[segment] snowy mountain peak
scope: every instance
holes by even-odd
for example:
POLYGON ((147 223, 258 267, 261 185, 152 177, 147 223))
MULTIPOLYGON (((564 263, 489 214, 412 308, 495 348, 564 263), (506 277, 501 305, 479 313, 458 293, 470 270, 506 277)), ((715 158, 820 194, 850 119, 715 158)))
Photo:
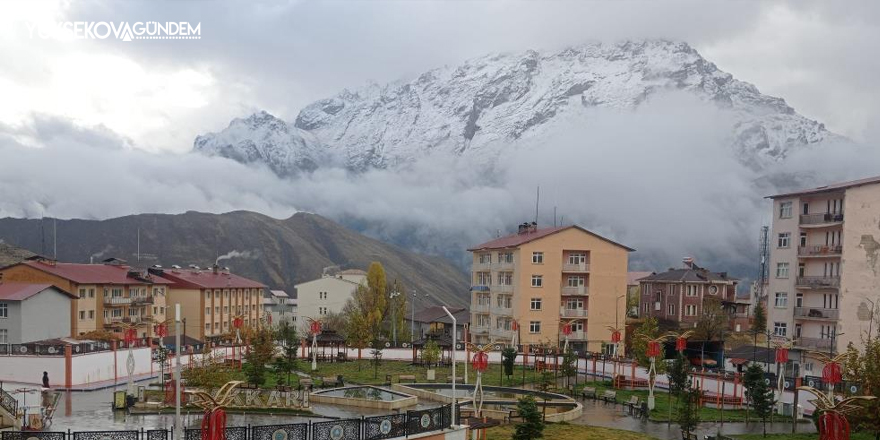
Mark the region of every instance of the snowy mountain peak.
MULTIPOLYGON (((767 162, 784 158, 789 151, 834 136, 821 124, 798 115, 783 99, 761 94, 756 87, 720 70, 686 43, 661 40, 643 40, 614 44, 588 43, 553 52, 524 51, 516 53, 494 54, 469 60, 458 66, 433 69, 409 81, 397 81, 384 85, 370 84, 360 88, 344 90, 334 97, 320 100, 303 108, 291 127, 262 112, 241 120, 253 128, 246 132, 266 136, 265 126, 291 131, 284 135, 304 138, 307 133, 320 142, 339 154, 349 168, 392 167, 431 154, 462 156, 479 163, 494 163, 503 150, 518 140, 539 137, 552 131, 556 122, 579 115, 592 108, 634 109, 659 92, 670 90, 684 91, 731 113, 735 122, 731 130, 731 145, 744 161, 758 167, 767 162)), ((305 150, 297 143, 295 157, 311 154, 315 148, 305 150)), ((311 162, 320 165, 320 159, 313 156, 311 162)))

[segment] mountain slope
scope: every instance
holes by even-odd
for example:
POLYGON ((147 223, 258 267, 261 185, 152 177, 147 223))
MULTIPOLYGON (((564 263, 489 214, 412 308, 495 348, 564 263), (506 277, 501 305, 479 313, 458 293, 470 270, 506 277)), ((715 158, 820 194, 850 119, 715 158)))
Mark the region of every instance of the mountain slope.
MULTIPOLYGON (((159 264, 164 266, 197 264, 202 267, 211 266, 220 255, 232 256, 219 261, 220 266, 229 266, 233 272, 261 281, 273 288, 280 288, 292 293, 295 284, 321 276, 324 267, 335 265, 366 270, 371 261, 379 261, 384 265, 390 279, 399 277, 408 289, 429 294, 433 303, 466 306, 468 295, 467 275, 443 259, 424 256, 366 237, 315 214, 298 213, 288 219, 280 220, 248 211, 238 211, 219 215, 194 212, 176 215, 144 214, 99 221, 87 220, 57 220, 58 260, 77 262, 99 261, 112 256, 128 260, 130 264, 144 266, 159 264), (137 259, 139 229, 141 260, 137 259)), ((0 238, 28 249, 39 250, 41 242, 37 220, 0 218, 0 238)), ((52 242, 51 231, 45 241, 52 242)))
MULTIPOLYGON (((735 122, 731 128, 730 143, 743 161, 756 167, 785 157, 790 150, 837 136, 827 131, 822 124, 799 115, 781 99, 761 94, 755 86, 735 79, 705 59, 686 43, 650 40, 615 44, 588 44, 553 53, 531 51, 487 56, 468 61, 459 66, 431 70, 410 81, 401 81, 349 90, 306 106, 297 117, 295 127, 312 134, 351 168, 360 170, 372 167, 393 167, 432 154, 459 156, 482 165, 491 166, 512 142, 540 136, 553 128, 553 122, 572 117, 588 117, 584 111, 592 108, 635 109, 660 91, 682 90, 730 112, 735 122)), ((309 156, 312 150, 288 142, 287 147, 297 155, 309 156)), ((223 152, 227 157, 238 158, 239 152, 223 152)), ((321 163, 318 157, 311 162, 321 163)))
POLYGON ((17 263, 35 254, 32 252, 12 246, 0 240, 0 267, 3 267, 17 263))

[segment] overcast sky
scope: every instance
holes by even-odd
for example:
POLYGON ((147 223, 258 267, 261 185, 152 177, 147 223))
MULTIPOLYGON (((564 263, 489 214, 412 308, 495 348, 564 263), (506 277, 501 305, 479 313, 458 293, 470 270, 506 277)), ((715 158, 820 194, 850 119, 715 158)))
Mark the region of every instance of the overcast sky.
POLYGON ((31 129, 35 116, 68 118, 78 126, 104 126, 138 148, 181 152, 189 150, 196 134, 222 129, 232 119, 262 108, 291 121, 303 105, 368 81, 385 82, 495 51, 554 49, 591 40, 614 41, 631 38, 664 38, 685 40, 725 71, 757 85, 763 93, 782 97, 802 115, 824 122, 830 130, 862 141, 874 137, 872 123, 880 114, 880 89, 875 85, 880 73, 880 2, 760 1, 713 2, 649 1, 545 1, 537 2, 495 1, 314 1, 215 2, 199 1, 42 1, 0 2, 0 122, 11 128, 31 129), (46 40, 31 37, 29 25, 56 21, 184 21, 201 23, 201 39, 181 41, 46 40))

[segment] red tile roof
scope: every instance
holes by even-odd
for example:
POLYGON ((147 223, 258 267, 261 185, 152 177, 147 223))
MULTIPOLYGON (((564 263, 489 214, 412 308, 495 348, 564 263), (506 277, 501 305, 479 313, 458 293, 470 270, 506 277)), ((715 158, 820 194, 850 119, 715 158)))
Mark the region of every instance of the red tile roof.
POLYGON ((57 288, 49 284, 35 284, 23 283, 10 282, 6 283, 0 283, 0 299, 4 300, 17 301, 25 300, 47 289, 52 288, 64 295, 75 298, 75 296, 67 292, 57 288))
POLYGON ((631 252, 636 250, 601 236, 576 225, 569 226, 564 226, 539 229, 532 232, 518 233, 495 239, 490 241, 468 249, 470 251, 511 248, 515 248, 529 242, 572 228, 574 228, 610 243, 623 248, 631 252))
POLYGON ((831 184, 805 190, 780 194, 765 197, 771 199, 801 195, 807 195, 833 191, 859 186, 880 183, 880 176, 873 177, 850 181, 831 184))
POLYGON ((233 288, 266 288, 267 286, 256 281, 233 274, 221 271, 214 273, 213 270, 176 269, 168 270, 167 269, 162 272, 162 276, 172 282, 174 286, 189 288, 208 288, 212 289, 233 288))
POLYGON ((36 260, 21 262, 21 264, 46 272, 79 284, 117 284, 121 285, 132 284, 170 284, 170 282, 154 275, 150 275, 146 278, 145 272, 138 270, 141 276, 137 278, 129 276, 129 270, 137 270, 125 265, 91 264, 48 262, 36 260))

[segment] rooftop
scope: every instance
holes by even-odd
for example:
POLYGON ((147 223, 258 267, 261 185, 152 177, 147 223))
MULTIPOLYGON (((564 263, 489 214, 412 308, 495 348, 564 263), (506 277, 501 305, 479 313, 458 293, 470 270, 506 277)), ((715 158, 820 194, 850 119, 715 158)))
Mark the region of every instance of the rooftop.
POLYGON ((880 176, 876 176, 857 180, 835 183, 814 188, 798 191, 768 196, 765 198, 771 198, 771 199, 795 196, 809 195, 846 189, 854 187, 880 183, 880 176))
POLYGON ((654 272, 646 271, 632 271, 627 273, 627 285, 630 286, 638 285, 641 279, 654 274, 654 272))
POLYGON ((63 263, 45 259, 31 259, 19 263, 73 282, 77 284, 117 284, 121 285, 134 284, 171 284, 168 280, 150 274, 146 271, 133 268, 127 265, 102 264, 63 263))
POLYGON ((639 282, 652 281, 666 281, 708 283, 706 282, 722 283, 731 283, 739 280, 731 277, 725 272, 712 272, 699 266, 691 260, 685 262, 686 267, 677 269, 673 268, 661 273, 654 273, 646 277, 641 278, 639 282))
POLYGON ((285 292, 281 290, 270 290, 270 294, 275 297, 288 298, 289 298, 289 295, 285 292))
POLYGON ((468 249, 468 251, 473 251, 497 249, 514 248, 518 247, 526 243, 540 239, 562 231, 568 230, 573 228, 625 249, 631 252, 636 250, 601 236, 579 226, 575 225, 552 227, 542 229, 536 228, 498 238, 481 244, 468 249))
POLYGON ((171 270, 161 270, 161 276, 168 279, 176 286, 187 288, 208 288, 212 289, 233 288, 267 288, 262 283, 230 273, 225 271, 209 269, 171 269, 171 270))
POLYGON ((20 301, 25 300, 47 289, 52 289, 71 298, 75 298, 75 296, 69 293, 57 288, 50 284, 35 284, 11 282, 0 282, 0 299, 11 301, 20 301))
MULTIPOLYGON (((451 323, 451 321, 441 306, 435 306, 429 306, 417 311, 412 319, 416 322, 428 323, 437 322, 451 323)), ((468 309, 457 307, 449 307, 450 312, 455 315, 459 325, 465 323, 458 315, 463 312, 469 317, 468 309)))

